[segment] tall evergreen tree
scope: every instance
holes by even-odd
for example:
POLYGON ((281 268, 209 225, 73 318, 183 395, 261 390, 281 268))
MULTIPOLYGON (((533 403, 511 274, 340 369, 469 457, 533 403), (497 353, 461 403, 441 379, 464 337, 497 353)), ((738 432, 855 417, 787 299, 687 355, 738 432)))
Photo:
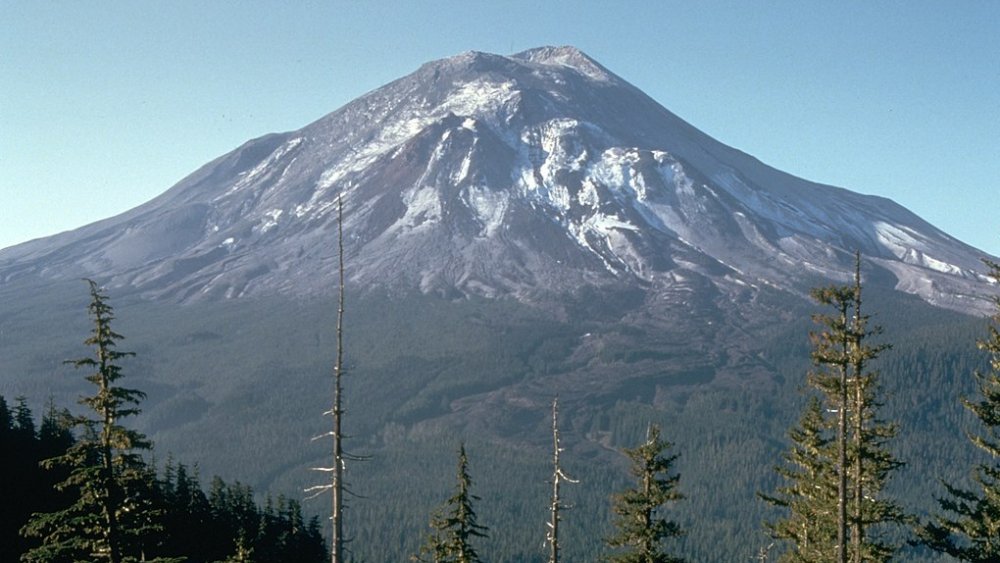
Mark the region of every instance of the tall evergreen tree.
POLYGON ((835 430, 836 472, 837 495, 836 500, 836 542, 833 548, 837 563, 848 563, 847 542, 847 465, 848 372, 850 364, 849 353, 850 342, 849 315, 854 290, 846 285, 813 289, 812 296, 817 302, 835 309, 835 315, 814 314, 814 321, 823 326, 825 330, 810 334, 813 345, 812 360, 820 369, 810 374, 810 382, 826 396, 827 409, 836 414, 835 430))
POLYGON ((812 398, 798 428, 790 434, 794 444, 790 453, 785 455, 786 464, 776 470, 786 483, 774 496, 761 495, 766 501, 789 510, 786 517, 768 525, 776 539, 786 540, 792 544, 782 561, 827 561, 840 563, 889 560, 898 547, 885 539, 885 529, 907 523, 907 518, 898 504, 881 494, 893 471, 902 466, 887 448, 888 441, 896 434, 896 426, 878 418, 878 372, 869 369, 869 365, 888 345, 870 345, 870 338, 881 333, 880 327, 869 328, 869 316, 862 314, 862 289, 860 273, 860 256, 856 256, 854 285, 825 287, 813 290, 813 297, 819 304, 831 307, 835 313, 814 315, 814 320, 824 329, 810 335, 813 345, 812 359, 817 369, 809 374, 809 383, 821 393, 822 403, 812 398))
POLYGON ((661 439, 658 425, 649 425, 645 443, 633 449, 625 449, 624 453, 632 461, 631 472, 638 482, 635 488, 629 489, 615 497, 613 507, 617 532, 606 540, 609 547, 624 549, 608 558, 615 563, 683 563, 683 559, 672 556, 663 550, 662 543, 665 539, 681 536, 683 532, 677 523, 668 519, 663 513, 666 504, 685 498, 677 490, 679 476, 670 474, 672 466, 678 455, 665 456, 671 444, 661 439))
POLYGON ((27 404, 27 397, 20 396, 15 399, 16 403, 13 416, 13 425, 12 429, 17 439, 27 442, 30 442, 36 439, 36 431, 33 414, 27 404))
POLYGON ((882 334, 882 327, 869 325, 870 317, 862 312, 863 301, 860 268, 860 254, 856 254, 853 292, 853 312, 849 335, 848 358, 851 378, 849 382, 850 394, 848 409, 851 422, 851 439, 849 447, 851 492, 849 520, 851 543, 851 562, 856 563, 867 561, 887 561, 899 547, 885 539, 884 529, 891 526, 900 527, 908 522, 908 518, 897 502, 884 496, 882 492, 892 472, 904 465, 888 450, 888 444, 897 434, 897 425, 878 418, 878 410, 882 405, 879 395, 879 371, 870 369, 869 363, 877 359, 882 352, 891 349, 891 345, 886 343, 870 344, 871 339, 882 334))
POLYGON ((85 344, 93 348, 93 356, 70 361, 74 366, 94 370, 85 378, 97 388, 95 393, 80 400, 93 414, 72 417, 71 424, 81 432, 80 439, 64 454, 42 462, 45 467, 67 467, 70 475, 57 487, 76 491, 78 495, 70 507, 55 512, 35 514, 22 531, 25 535, 41 538, 42 544, 23 555, 22 559, 28 563, 70 560, 104 561, 119 563, 144 559, 143 544, 157 528, 149 508, 150 475, 140 453, 152 447, 144 435, 121 424, 119 420, 139 413, 138 405, 145 395, 140 391, 119 386, 118 382, 123 375, 119 362, 134 354, 117 350, 117 343, 124 338, 111 328, 115 316, 106 296, 93 280, 85 280, 89 283, 91 301, 88 307, 94 326, 85 344))
POLYGON ((7 434, 13 427, 13 416, 5 398, 0 395, 0 438, 4 438, 9 434, 7 434))
POLYGON ((475 563, 480 561, 478 553, 472 543, 475 538, 487 538, 488 528, 479 524, 473 505, 480 498, 470 492, 472 482, 468 469, 468 460, 463 443, 459 449, 456 491, 432 517, 430 522, 431 532, 418 554, 410 558, 415 561, 437 563, 475 563))
MULTIPOLYGON (((1000 561, 1000 369, 1000 296, 993 296, 995 309, 987 328, 987 338, 978 342, 978 347, 990 356, 990 368, 988 372, 975 371, 979 397, 963 400, 963 404, 978 420, 981 427, 978 433, 967 433, 969 440, 979 449, 989 455, 991 461, 979 463, 973 470, 974 490, 946 483, 946 496, 936 499, 943 514, 937 515, 932 522, 924 524, 919 531, 920 541, 932 549, 964 561, 983 563, 1000 561)), ((1000 284, 1000 265, 987 261, 991 277, 1000 284)))

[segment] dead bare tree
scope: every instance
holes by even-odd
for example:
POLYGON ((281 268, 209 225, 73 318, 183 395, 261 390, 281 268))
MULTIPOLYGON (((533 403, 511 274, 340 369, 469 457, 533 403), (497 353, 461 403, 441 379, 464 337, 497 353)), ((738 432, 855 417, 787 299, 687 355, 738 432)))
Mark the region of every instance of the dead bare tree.
POLYGON ((345 494, 351 492, 345 487, 344 476, 347 461, 364 461, 366 457, 346 454, 343 447, 344 435, 342 421, 344 412, 343 405, 344 348, 343 343, 343 326, 345 302, 344 248, 343 239, 343 193, 338 198, 338 271, 339 275, 338 288, 338 301, 336 335, 337 350, 334 368, 333 407, 323 414, 333 416, 333 430, 319 437, 331 436, 333 440, 333 467, 318 467, 313 470, 332 473, 330 483, 307 488, 305 492, 314 492, 313 498, 327 491, 331 491, 332 501, 332 526, 331 559, 332 563, 345 563, 345 546, 347 542, 344 531, 345 494))
POLYGON ((548 528, 546 540, 550 547, 549 563, 558 563, 560 551, 559 536, 559 524, 562 518, 560 511, 567 507, 561 503, 560 488, 563 481, 571 483, 578 483, 579 481, 569 478, 562 470, 560 463, 560 453, 562 449, 560 445, 558 425, 558 397, 552 402, 553 461, 552 494, 550 502, 550 520, 547 524, 548 528))

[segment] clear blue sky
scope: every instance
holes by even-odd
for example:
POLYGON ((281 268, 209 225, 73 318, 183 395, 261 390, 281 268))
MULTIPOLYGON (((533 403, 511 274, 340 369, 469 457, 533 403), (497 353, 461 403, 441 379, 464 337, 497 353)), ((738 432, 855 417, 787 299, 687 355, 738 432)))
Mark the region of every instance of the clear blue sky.
POLYGON ((297 129, 364 93, 417 68, 421 63, 471 49, 506 54, 545 44, 577 46, 701 130, 776 167, 808 179, 892 198, 956 237, 998 256, 1000 249, 1000 1, 654 1, 639 2, 539 1, 320 1, 316 2, 194 1, 61 2, 0 0, 0 248, 76 227, 122 212, 159 194, 199 166, 255 136, 297 129))

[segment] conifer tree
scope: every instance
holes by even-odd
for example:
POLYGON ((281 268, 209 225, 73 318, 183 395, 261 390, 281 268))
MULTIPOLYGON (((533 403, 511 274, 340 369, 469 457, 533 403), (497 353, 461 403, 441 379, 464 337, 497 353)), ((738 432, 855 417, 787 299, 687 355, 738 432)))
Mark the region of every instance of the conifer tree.
POLYGON ((773 538, 788 541, 791 549, 778 561, 826 563, 835 561, 837 553, 830 548, 836 545, 838 504, 837 469, 834 462, 835 444, 829 433, 829 423, 825 418, 822 405, 817 397, 811 397, 797 427, 788 432, 794 446, 783 456, 785 464, 774 469, 786 483, 778 488, 775 495, 760 495, 766 502, 787 510, 788 515, 779 521, 766 524, 773 538))
POLYGON ((6 437, 8 432, 13 428, 13 416, 4 396, 0 396, 0 437, 6 437))
POLYGON ((33 414, 27 404, 27 398, 23 396, 15 397, 16 404, 13 417, 13 431, 17 439, 27 442, 35 441, 36 436, 36 430, 33 417, 33 414))
POLYGON ((855 563, 885 561, 892 557, 899 546, 887 541, 882 533, 889 526, 899 527, 910 522, 901 507, 893 500, 884 496, 882 492, 892 472, 904 465, 888 450, 888 442, 897 435, 897 426, 878 417, 878 409, 883 405, 878 395, 880 389, 878 371, 870 369, 869 363, 877 359, 882 352, 891 349, 891 344, 884 343, 870 344, 871 339, 882 334, 882 327, 869 325, 870 317, 862 312, 862 289, 860 269, 860 254, 856 254, 853 292, 853 311, 849 334, 848 358, 850 371, 848 412, 851 422, 851 440, 848 448, 851 466, 848 470, 852 496, 849 500, 849 516, 851 547, 851 561, 855 563))
POLYGON ((142 543, 158 530, 149 502, 151 475, 139 453, 152 447, 145 436, 122 425, 121 419, 139 414, 138 404, 146 396, 140 391, 119 386, 118 382, 123 375, 119 361, 134 354, 117 350, 117 343, 124 338, 111 328, 115 316, 106 296, 93 280, 86 280, 90 289, 89 311, 94 325, 90 336, 84 343, 93 348, 93 356, 69 361, 73 366, 94 370, 86 379, 96 387, 95 394, 81 398, 80 402, 91 410, 92 414, 71 417, 71 423, 81 434, 79 440, 64 454, 42 462, 45 467, 66 467, 70 475, 57 486, 62 490, 74 490, 77 496, 71 506, 57 512, 35 514, 22 531, 25 535, 41 538, 42 544, 23 555, 22 559, 28 563, 72 560, 120 563, 145 559, 142 543))
POLYGON ((662 545, 663 540, 684 535, 680 526, 662 514, 666 505, 684 498, 677 490, 679 476, 670 474, 671 468, 678 455, 664 456, 671 444, 661 439, 658 425, 649 425, 645 443, 633 449, 625 449, 624 453, 632 461, 631 472, 638 482, 635 488, 629 489, 614 498, 613 509, 617 533, 605 540, 609 547, 624 549, 608 559, 617 563, 683 563, 683 559, 672 556, 664 551, 662 545))
POLYGON ((13 411, 8 407, 5 399, 0 395, 0 561, 14 561, 32 542, 20 536, 17 532, 30 515, 37 502, 44 503, 44 497, 40 495, 51 482, 38 469, 40 444, 36 439, 34 422, 24 397, 17 397, 13 411))
POLYGON ((244 535, 240 534, 237 538, 235 544, 234 553, 219 563, 254 563, 253 554, 253 548, 248 546, 247 541, 244 535))
POLYGON ((456 491, 431 518, 430 526, 432 530, 418 554, 411 557, 413 561, 433 563, 475 563, 480 561, 478 553, 472 543, 475 538, 487 538, 488 528, 479 524, 473 505, 480 498, 470 492, 472 482, 468 469, 468 461, 464 444, 459 449, 456 491))
POLYGON ((69 411, 65 409, 57 409, 52 398, 50 397, 46 412, 43 416, 38 433, 41 450, 41 459, 48 459, 64 453, 75 441, 69 426, 71 419, 69 411))
POLYGON ((824 329, 810 335, 813 345, 812 359, 817 369, 809 374, 808 382, 822 395, 822 403, 812 398, 798 428, 789 434, 795 444, 777 471, 786 482, 774 496, 761 495, 766 501, 789 510, 786 517, 768 525, 776 539, 786 540, 792 544, 782 561, 876 562, 889 560, 898 547, 884 538, 886 528, 906 524, 907 518, 896 502, 883 496, 882 491, 893 471, 902 465, 887 448, 888 441, 896 435, 896 426, 878 418, 878 372, 869 369, 869 363, 890 346, 884 344, 870 345, 870 338, 881 333, 880 327, 869 328, 869 316, 862 313, 862 290, 860 274, 860 256, 856 256, 854 285, 824 287, 813 290, 813 297, 819 304, 831 307, 835 313, 814 315, 814 320, 824 329))
POLYGON ((34 420, 25 398, 19 398, 17 430, 13 413, 6 409, 6 400, 0 395, 0 485, 0 562, 17 561, 23 553, 40 544, 36 539, 24 537, 19 532, 33 513, 57 510, 65 505, 68 497, 55 490, 55 485, 69 476, 66 470, 44 471, 39 467, 40 461, 65 453, 74 441, 72 434, 64 427, 62 416, 50 402, 36 433, 34 420))
POLYGON ((813 320, 826 329, 810 335, 813 345, 812 360, 821 369, 810 374, 810 383, 824 394, 828 411, 836 413, 835 459, 837 492, 836 501, 836 540, 832 550, 836 555, 836 563, 848 563, 847 540, 847 455, 848 381, 850 336, 848 323, 853 293, 853 289, 844 285, 813 289, 812 296, 819 304, 830 306, 836 310, 834 315, 815 314, 813 320))
MULTIPOLYGON (((975 371, 979 395, 973 399, 963 399, 963 404, 978 420, 981 427, 978 433, 967 433, 969 440, 978 448, 990 456, 990 461, 977 464, 973 470, 974 490, 946 483, 946 496, 937 499, 940 509, 944 512, 919 528, 920 541, 931 549, 951 556, 961 561, 983 563, 1000 561, 1000 369, 1000 296, 993 296, 995 309, 987 328, 987 338, 978 342, 978 347, 990 356, 990 368, 988 372, 975 371)), ((1000 284, 1000 265, 986 260, 992 278, 1000 284)))

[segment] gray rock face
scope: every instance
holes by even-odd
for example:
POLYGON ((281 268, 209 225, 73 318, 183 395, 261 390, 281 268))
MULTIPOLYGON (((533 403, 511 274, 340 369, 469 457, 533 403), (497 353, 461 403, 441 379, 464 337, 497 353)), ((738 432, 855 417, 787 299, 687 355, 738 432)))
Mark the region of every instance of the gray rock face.
POLYGON ((696 285, 730 296, 769 286, 802 294, 818 279, 846 280, 851 271, 854 250, 863 252, 867 268, 890 271, 896 287, 939 306, 970 312, 985 307, 981 252, 950 237, 891 201, 805 181, 774 169, 699 132, 580 51, 570 47, 542 47, 508 57, 472 52, 426 64, 414 73, 367 94, 298 131, 262 136, 203 166, 162 195, 130 212, 72 231, 0 251, 0 281, 95 277, 118 291, 183 302, 267 294, 313 294, 330 292, 335 278, 337 197, 343 195, 350 281, 368 287, 451 295, 511 296, 530 301, 588 286, 641 286, 666 296, 696 285))

